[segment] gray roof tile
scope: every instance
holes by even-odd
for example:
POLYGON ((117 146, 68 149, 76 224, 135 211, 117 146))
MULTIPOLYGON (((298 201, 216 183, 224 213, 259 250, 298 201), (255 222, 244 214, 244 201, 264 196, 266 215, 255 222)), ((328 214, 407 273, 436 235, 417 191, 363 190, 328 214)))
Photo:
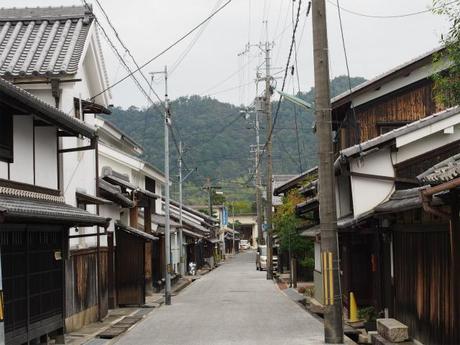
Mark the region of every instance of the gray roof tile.
POLYGON ((457 154, 435 165, 417 177, 421 182, 429 184, 439 184, 450 181, 456 178, 460 177, 460 154, 457 154))
POLYGON ((60 202, 49 200, 23 197, 19 197, 11 195, 0 195, 0 217, 9 222, 53 223, 71 226, 90 226, 94 225, 107 226, 109 219, 90 213, 82 209, 60 202))
POLYGON ((0 8, 0 75, 12 77, 25 76, 45 76, 72 75, 76 73, 90 26, 94 18, 90 10, 83 6, 75 7, 22 8, 0 8))

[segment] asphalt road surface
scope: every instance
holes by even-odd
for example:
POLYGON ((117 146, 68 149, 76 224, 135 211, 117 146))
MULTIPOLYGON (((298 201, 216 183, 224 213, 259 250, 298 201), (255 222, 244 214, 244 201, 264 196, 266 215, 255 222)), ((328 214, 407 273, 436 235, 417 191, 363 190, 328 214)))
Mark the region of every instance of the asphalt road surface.
POLYGON ((321 323, 284 295, 272 281, 266 280, 266 272, 255 271, 255 252, 247 252, 238 255, 217 269, 202 277, 173 298, 171 306, 164 306, 154 311, 143 321, 118 340, 116 345, 155 345, 256 345, 312 345, 323 344, 323 327, 321 323))

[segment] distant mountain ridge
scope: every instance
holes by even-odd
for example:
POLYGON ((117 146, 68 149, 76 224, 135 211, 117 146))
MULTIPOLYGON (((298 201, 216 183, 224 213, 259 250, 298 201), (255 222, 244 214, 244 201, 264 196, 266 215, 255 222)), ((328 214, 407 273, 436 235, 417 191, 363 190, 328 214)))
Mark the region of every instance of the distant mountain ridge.
MULTIPOLYGON (((250 146, 255 144, 255 132, 252 125, 240 114, 242 108, 213 98, 194 95, 187 97, 181 97, 171 102, 172 118, 176 143, 181 139, 185 147, 184 159, 186 167, 192 169, 197 168, 197 172, 191 175, 188 190, 192 195, 196 193, 206 177, 210 177, 213 181, 242 184, 249 177, 249 172, 254 166, 254 162, 250 160, 250 146)), ((313 111, 303 109, 283 100, 280 109, 273 133, 273 174, 296 174, 316 164, 316 139, 312 131, 314 116, 313 111)), ((155 108, 142 109, 132 106, 127 109, 113 108, 113 114, 106 118, 113 123, 144 147, 144 158, 163 171, 163 153, 164 141, 162 114, 155 108)), ((331 80, 331 94, 334 96, 348 90, 348 80, 344 75, 331 80)), ((178 154, 172 139, 171 152, 171 176, 176 175, 178 154)), ((264 144, 266 140, 266 120, 261 118, 260 142, 264 144)), ((311 104, 314 100, 314 88, 308 92, 297 95, 311 104)), ((364 78, 354 77, 351 86, 355 86, 365 81, 364 78)), ((277 99, 274 95, 273 112, 275 112, 277 99)))

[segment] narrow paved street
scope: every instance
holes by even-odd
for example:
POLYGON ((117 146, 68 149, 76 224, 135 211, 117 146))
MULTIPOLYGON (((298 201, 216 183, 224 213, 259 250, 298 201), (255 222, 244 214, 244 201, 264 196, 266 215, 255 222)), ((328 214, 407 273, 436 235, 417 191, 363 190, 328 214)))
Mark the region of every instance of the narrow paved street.
POLYGON ((164 306, 150 314, 151 315, 120 339, 116 344, 121 345, 145 344, 172 345, 222 345, 226 344, 303 345, 322 344, 322 324, 286 297, 273 282, 266 280, 266 273, 255 271, 255 252, 247 252, 239 255, 224 265, 198 280, 174 298, 172 306, 164 306))

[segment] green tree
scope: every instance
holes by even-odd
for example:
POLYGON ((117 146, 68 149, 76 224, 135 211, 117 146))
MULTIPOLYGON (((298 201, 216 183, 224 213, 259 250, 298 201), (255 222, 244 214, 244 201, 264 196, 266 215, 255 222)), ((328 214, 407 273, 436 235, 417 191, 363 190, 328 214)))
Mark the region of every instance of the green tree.
POLYGON ((436 100, 446 106, 460 104, 460 1, 453 2, 449 0, 434 0, 433 3, 434 12, 447 18, 450 24, 450 28, 447 34, 441 36, 441 43, 446 47, 440 53, 435 56, 434 64, 445 64, 447 59, 451 66, 445 71, 435 74, 434 79, 434 88, 436 100))
POLYGON ((302 236, 297 232, 297 228, 300 223, 299 219, 295 214, 295 206, 302 201, 302 199, 297 191, 293 190, 283 197, 283 204, 277 207, 274 218, 274 230, 279 237, 281 251, 286 252, 290 250, 292 255, 298 260, 303 267, 314 268, 314 246, 312 241, 302 236))

